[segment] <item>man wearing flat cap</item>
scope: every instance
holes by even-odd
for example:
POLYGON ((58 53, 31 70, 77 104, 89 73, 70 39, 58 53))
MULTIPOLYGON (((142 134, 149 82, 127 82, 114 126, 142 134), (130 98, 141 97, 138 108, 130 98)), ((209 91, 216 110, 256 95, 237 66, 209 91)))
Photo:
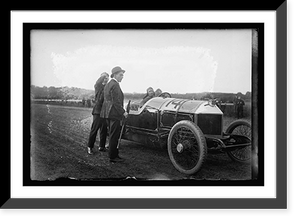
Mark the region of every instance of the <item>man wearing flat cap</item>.
POLYGON ((103 99, 104 99, 100 115, 101 118, 106 118, 108 123, 109 129, 109 154, 110 162, 121 162, 124 160, 119 157, 119 153, 117 147, 121 131, 121 126, 120 124, 123 117, 127 118, 128 114, 123 108, 124 100, 124 96, 119 84, 122 80, 125 72, 121 67, 117 66, 112 69, 111 80, 106 84, 104 90, 103 99))

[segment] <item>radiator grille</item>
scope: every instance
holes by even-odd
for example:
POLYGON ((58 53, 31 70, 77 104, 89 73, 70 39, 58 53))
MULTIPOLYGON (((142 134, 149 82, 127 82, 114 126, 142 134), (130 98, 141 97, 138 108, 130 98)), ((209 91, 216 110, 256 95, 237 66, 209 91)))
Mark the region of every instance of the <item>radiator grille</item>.
POLYGON ((204 134, 213 135, 221 135, 222 133, 222 115, 216 114, 199 114, 197 117, 198 121, 198 125, 204 134))

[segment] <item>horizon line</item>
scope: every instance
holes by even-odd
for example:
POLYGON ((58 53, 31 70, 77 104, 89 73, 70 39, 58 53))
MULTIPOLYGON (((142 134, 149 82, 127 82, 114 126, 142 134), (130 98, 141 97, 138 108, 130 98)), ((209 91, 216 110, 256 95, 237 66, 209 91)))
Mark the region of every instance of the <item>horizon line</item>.
MULTIPOLYGON (((248 92, 252 93, 252 91, 250 90, 248 90, 244 93, 240 91, 238 92, 229 92, 215 91, 211 91, 195 92, 188 92, 184 93, 178 92, 170 92, 168 93, 177 94, 184 94, 201 93, 219 93, 236 94, 241 93, 245 95, 248 92)), ((31 84, 30 86, 39 87, 44 88, 44 87, 48 88, 52 87, 57 88, 74 88, 86 90, 94 91, 94 89, 80 88, 81 87, 71 86, 39 86, 31 84)), ((139 94, 143 94, 147 92, 123 92, 125 95, 125 93, 129 93, 134 94, 134 93, 139 94)), ((162 91, 165 92, 169 92, 167 91, 162 91)))

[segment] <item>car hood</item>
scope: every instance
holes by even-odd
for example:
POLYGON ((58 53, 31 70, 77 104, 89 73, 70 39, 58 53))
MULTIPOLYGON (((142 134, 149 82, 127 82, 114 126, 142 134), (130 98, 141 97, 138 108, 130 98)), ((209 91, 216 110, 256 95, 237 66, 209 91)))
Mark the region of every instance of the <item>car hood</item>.
POLYGON ((176 98, 167 98, 155 97, 148 101, 145 105, 145 106, 160 110, 161 111, 171 111, 187 113, 202 114, 223 114, 221 110, 215 105, 213 105, 209 102, 211 101, 197 100, 182 99, 176 98))

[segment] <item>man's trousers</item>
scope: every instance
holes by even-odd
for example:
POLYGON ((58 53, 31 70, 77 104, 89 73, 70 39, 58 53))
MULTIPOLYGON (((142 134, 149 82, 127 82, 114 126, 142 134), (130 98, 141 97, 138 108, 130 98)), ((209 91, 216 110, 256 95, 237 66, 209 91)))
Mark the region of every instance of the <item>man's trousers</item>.
POLYGON ((93 115, 93 121, 89 137, 88 146, 88 147, 93 148, 94 146, 94 145, 98 131, 99 129, 100 141, 99 147, 104 148, 105 146, 107 134, 107 124, 105 119, 100 117, 99 113, 98 115, 93 115))
POLYGON ((110 159, 114 159, 119 156, 119 153, 117 148, 118 142, 120 136, 121 130, 120 120, 112 119, 108 119, 109 133, 109 157, 110 159))

